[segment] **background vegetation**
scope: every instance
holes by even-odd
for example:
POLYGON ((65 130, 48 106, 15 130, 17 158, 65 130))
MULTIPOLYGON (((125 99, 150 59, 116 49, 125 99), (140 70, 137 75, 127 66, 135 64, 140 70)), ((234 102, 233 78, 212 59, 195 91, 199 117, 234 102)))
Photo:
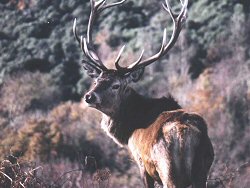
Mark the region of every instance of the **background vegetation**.
MULTIPOLYGON (((81 69, 80 61, 83 56, 77 43, 74 39, 72 31, 73 19, 77 18, 80 32, 85 34, 89 11, 89 1, 85 0, 1 0, 0 5, 0 157, 0 185, 6 187, 120 187, 142 187, 138 170, 125 148, 119 148, 101 131, 99 125, 100 113, 96 111, 85 107, 81 102, 81 98, 89 86, 91 81, 81 69)), ((186 110, 199 112, 207 120, 209 127, 209 133, 215 149, 215 159, 208 182, 210 188, 228 187, 233 188, 246 188, 250 187, 250 65, 250 2, 246 0, 222 0, 218 1, 198 0, 189 2, 187 22, 174 49, 158 62, 147 68, 143 80, 133 87, 141 94, 152 97, 158 97, 166 95, 170 92, 186 110)), ((143 47, 146 51, 146 57, 158 50, 162 35, 163 28, 167 27, 171 34, 170 19, 157 0, 128 0, 124 5, 104 12, 96 24, 94 37, 101 57, 105 60, 107 66, 112 67, 116 54, 124 42, 127 46, 122 60, 125 65, 137 58, 143 47)), ((172 4, 178 10, 178 2, 173 0, 172 4)))

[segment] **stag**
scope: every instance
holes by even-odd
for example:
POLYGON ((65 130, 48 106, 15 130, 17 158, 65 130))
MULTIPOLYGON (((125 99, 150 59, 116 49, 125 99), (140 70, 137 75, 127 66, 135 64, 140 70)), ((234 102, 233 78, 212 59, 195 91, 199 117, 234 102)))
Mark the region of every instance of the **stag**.
POLYGON ((170 96, 156 99, 144 97, 127 85, 132 82, 137 82, 142 77, 145 67, 153 63, 165 55, 173 47, 177 40, 186 17, 188 0, 181 1, 182 7, 178 15, 173 12, 167 0, 163 4, 163 8, 169 13, 173 23, 173 29, 171 38, 168 43, 166 29, 164 29, 162 43, 160 49, 157 53, 146 59, 143 58, 143 51, 138 59, 130 65, 126 67, 120 65, 119 61, 125 46, 121 48, 115 61, 116 70, 107 68, 104 64, 95 48, 92 37, 93 24, 99 14, 104 10, 108 8, 123 4, 125 0, 119 2, 107 4, 105 0, 94 1, 90 0, 91 8, 86 37, 79 37, 76 28, 76 18, 73 27, 73 32, 76 39, 79 43, 84 54, 87 59, 82 61, 82 65, 90 77, 94 78, 94 82, 90 90, 84 95, 84 100, 88 105, 102 112, 102 116, 101 126, 104 130, 115 142, 121 146, 127 146, 138 165, 146 188, 153 188, 155 183, 161 184, 165 188, 183 188, 192 185, 193 188, 205 188, 209 170, 213 161, 214 154, 212 145, 207 133, 207 127, 206 123, 202 117, 194 113, 187 112, 170 96))

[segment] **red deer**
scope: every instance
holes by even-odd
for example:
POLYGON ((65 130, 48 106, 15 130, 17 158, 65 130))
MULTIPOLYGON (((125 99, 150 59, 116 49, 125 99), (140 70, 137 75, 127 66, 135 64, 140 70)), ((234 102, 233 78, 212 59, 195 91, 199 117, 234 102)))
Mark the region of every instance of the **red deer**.
POLYGON ((166 29, 164 30, 162 43, 159 51, 155 55, 143 60, 143 51, 138 59, 128 67, 122 67, 119 62, 124 46, 120 51, 115 61, 116 70, 107 68, 101 60, 94 46, 92 39, 92 31, 94 22, 99 13, 107 8, 119 5, 125 2, 125 0, 119 2, 107 4, 105 0, 96 1, 90 0, 91 10, 88 25, 86 38, 78 35, 76 29, 76 20, 74 21, 73 32, 76 39, 79 43, 84 54, 88 60, 83 60, 82 63, 89 76, 95 80, 91 89, 85 94, 84 99, 88 106, 92 107, 102 112, 103 116, 101 126, 107 134, 118 144, 122 146, 127 145, 139 167, 146 188, 153 188, 156 181, 165 188, 183 188, 192 185, 193 188, 205 188, 209 170, 213 161, 214 154, 212 145, 207 133, 207 127, 206 123, 202 117, 194 113, 189 113, 182 109, 180 105, 170 96, 157 99, 144 97, 128 86, 129 83, 136 82, 142 77, 145 67, 153 63, 166 54, 173 47, 177 40, 186 17, 188 0, 181 1, 182 7, 179 14, 175 14, 172 10, 167 0, 163 5, 164 9, 169 13, 173 21, 174 26, 171 38, 169 42, 166 41, 167 36, 166 29))

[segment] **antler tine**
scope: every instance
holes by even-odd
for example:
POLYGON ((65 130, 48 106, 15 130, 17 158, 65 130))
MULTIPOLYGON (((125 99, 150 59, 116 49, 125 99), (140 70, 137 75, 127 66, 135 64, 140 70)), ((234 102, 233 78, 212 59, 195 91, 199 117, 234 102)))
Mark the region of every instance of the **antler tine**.
POLYGON ((107 8, 108 8, 119 5, 123 4, 126 0, 121 0, 120 2, 112 3, 106 5, 102 7, 103 10, 107 8))
POLYGON ((122 53, 124 51, 125 45, 124 45, 119 52, 119 53, 115 61, 115 66, 118 71, 126 71, 127 69, 127 68, 131 69, 140 63, 140 62, 142 58, 144 53, 144 48, 142 51, 137 61, 130 65, 129 67, 125 68, 127 67, 123 67, 119 65, 119 61, 122 53))
POLYGON ((124 69, 119 65, 119 61, 121 57, 122 52, 124 51, 125 45, 120 49, 120 50, 115 61, 115 66, 117 70, 122 69, 124 69))
MULTIPOLYGON (((154 62, 156 58, 160 58, 160 57, 164 51, 165 45, 166 45, 167 31, 165 27, 163 34, 163 37, 161 47, 158 53, 153 56, 152 56, 146 60, 150 63, 149 64, 154 62)), ((144 48, 141 54, 141 55, 138 60, 129 66, 127 70, 129 71, 127 72, 129 72, 136 69, 145 67, 146 65, 143 63, 141 63, 142 57, 144 52, 144 48)))
POLYGON ((136 60, 138 61, 136 61, 132 64, 129 66, 127 67, 130 69, 132 69, 138 65, 141 61, 144 53, 144 49, 143 49, 138 59, 136 60))
POLYGON ((74 20, 73 26, 73 30, 74 36, 80 45, 80 39, 77 33, 76 28, 76 17, 74 20))
POLYGON ((173 47, 177 40, 179 36, 180 32, 182 28, 182 23, 184 19, 185 21, 186 16, 188 1, 189 0, 184 0, 184 3, 180 0, 182 5, 182 8, 179 14, 174 14, 169 4, 168 0, 165 0, 165 4, 163 4, 163 8, 169 13, 173 21, 173 29, 171 37, 168 43, 166 41, 167 34, 166 29, 164 29, 162 43, 160 50, 154 55, 144 60, 141 60, 141 57, 139 58, 140 60, 132 64, 134 66, 130 66, 124 71, 127 73, 132 71, 136 69, 143 68, 152 63, 153 63, 163 56, 173 47))

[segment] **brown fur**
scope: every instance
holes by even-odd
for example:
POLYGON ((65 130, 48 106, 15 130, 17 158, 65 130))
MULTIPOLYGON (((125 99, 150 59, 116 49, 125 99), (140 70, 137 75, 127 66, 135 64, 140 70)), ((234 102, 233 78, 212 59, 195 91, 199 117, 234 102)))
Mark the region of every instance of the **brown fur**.
MULTIPOLYGON (((145 129, 139 129, 135 130, 129 141, 129 147, 132 153, 140 167, 142 172, 144 169, 148 175, 160 183, 166 184, 170 187, 184 187, 193 184, 197 172, 192 171, 192 167, 196 168, 201 165, 194 160, 195 156, 199 155, 202 159, 205 165, 203 170, 199 168, 199 172, 204 171, 202 178, 206 178, 208 171, 213 160, 213 153, 212 146, 208 137, 207 136, 206 125, 203 119, 199 115, 186 113, 184 110, 176 110, 174 111, 162 112, 154 123, 145 129), (161 151, 162 153, 166 152, 165 159, 169 163, 169 169, 163 169, 157 164, 162 156, 157 153, 154 155, 154 148, 162 138, 165 142, 165 151, 161 151), (188 138, 191 139, 197 143, 192 143, 192 146, 185 146, 186 138, 194 136, 194 138, 188 138), (173 161, 177 160, 174 153, 178 153, 179 164, 170 163, 173 161), (187 154, 194 156, 190 161, 186 160, 186 156, 187 154), (177 143, 178 145, 178 150, 174 149, 172 146, 177 143), (168 177, 164 177, 164 174, 169 174, 168 177), (191 150, 191 154, 187 150, 191 150), (162 182, 165 178, 166 182, 162 182), (200 142, 202 145, 198 146, 200 142), (188 148, 193 147, 195 148, 188 148)), ((198 177, 196 181, 200 181, 198 177)))
POLYGON ((128 145, 131 152, 139 167, 145 182, 146 187, 150 188, 154 186, 154 180, 165 186, 181 188, 191 185, 195 188, 204 188, 208 172, 213 160, 213 149, 207 134, 207 126, 204 120, 197 114, 185 112, 171 96, 167 98, 155 99, 146 98, 131 90, 129 95, 122 101, 119 110, 113 117, 105 116, 102 124, 104 129, 108 134, 112 138, 120 145, 128 145))
MULTIPOLYGON (((164 125, 171 120, 172 116, 176 114, 163 112, 157 119, 157 120, 148 127, 144 129, 138 129, 134 131, 132 136, 130 138, 135 146, 135 147, 139 149, 139 152, 144 165, 149 175, 153 177, 157 177, 155 164, 154 163, 152 158, 151 157, 151 151, 154 144, 156 144, 156 143, 160 136, 164 135, 163 128, 164 125)), ((169 126, 165 128, 166 132, 165 134, 167 135, 166 138, 167 138, 166 142, 170 143, 171 141, 167 134, 173 127, 170 124, 169 126)), ((177 131, 178 131, 180 135, 181 130, 181 126, 177 127, 177 131)))
POLYGON ((194 188, 205 188, 208 172, 213 160, 213 149, 207 134, 207 127, 205 122, 199 115, 185 112, 175 100, 170 96, 157 99, 148 98, 140 95, 127 85, 129 79, 120 76, 118 72, 112 71, 103 72, 96 80, 96 83, 86 95, 93 97, 93 101, 89 102, 89 105, 103 112, 102 127, 106 132, 115 142, 121 146, 128 145, 130 150, 140 169, 146 188, 153 188, 155 180, 166 188, 184 188, 190 185, 194 188), (113 85, 119 85, 118 89, 113 89, 113 85))

